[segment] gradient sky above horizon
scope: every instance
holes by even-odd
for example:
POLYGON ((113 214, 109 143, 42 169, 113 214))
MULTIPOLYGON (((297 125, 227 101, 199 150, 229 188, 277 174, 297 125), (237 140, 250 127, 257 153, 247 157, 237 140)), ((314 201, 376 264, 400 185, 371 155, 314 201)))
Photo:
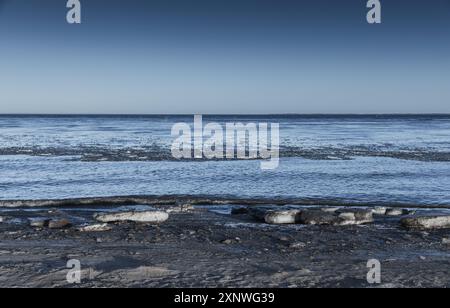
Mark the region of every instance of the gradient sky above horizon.
POLYGON ((66 24, 66 0, 0 0, 0 113, 147 113, 151 114, 174 113, 235 113, 252 114, 275 113, 450 113, 450 0, 381 0, 383 7, 383 24, 370 26, 366 21, 366 0, 229 0, 225 1, 213 0, 82 0, 82 25, 66 24))

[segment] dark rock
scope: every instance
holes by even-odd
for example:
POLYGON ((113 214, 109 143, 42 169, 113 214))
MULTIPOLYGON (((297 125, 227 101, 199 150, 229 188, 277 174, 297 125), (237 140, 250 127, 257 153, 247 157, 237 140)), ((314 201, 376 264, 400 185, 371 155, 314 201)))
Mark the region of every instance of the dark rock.
POLYGON ((249 212, 249 210, 245 207, 233 207, 231 211, 232 216, 233 215, 237 215, 248 214, 249 212))
POLYGON ((272 207, 252 207, 248 208, 248 214, 258 221, 265 221, 265 219, 266 215, 274 210, 274 208, 272 207))
POLYGON ((309 209, 311 210, 306 210, 301 212, 300 217, 300 221, 302 224, 313 225, 334 225, 341 221, 341 219, 334 213, 325 212, 319 209, 309 209))
POLYGON ((71 226, 71 222, 66 219, 62 219, 58 220, 52 220, 48 223, 48 227, 51 229, 62 229, 67 228, 71 226))

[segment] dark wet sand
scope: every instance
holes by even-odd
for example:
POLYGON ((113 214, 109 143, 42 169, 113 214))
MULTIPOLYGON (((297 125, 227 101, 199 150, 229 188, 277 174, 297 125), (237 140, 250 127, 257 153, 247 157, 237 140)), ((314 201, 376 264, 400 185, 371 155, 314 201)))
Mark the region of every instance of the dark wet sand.
POLYGON ((49 214, 47 210, 42 209, 32 213, 15 210, 1 215, 6 216, 9 222, 0 223, 0 287, 335 287, 375 287, 368 284, 366 278, 368 270, 366 266, 369 259, 379 259, 382 264, 382 284, 377 287, 450 287, 450 246, 441 241, 450 235, 449 230, 441 230, 425 232, 404 230, 399 225, 398 218, 378 218, 374 224, 362 226, 336 227, 316 226, 273 226, 257 223, 244 215, 228 216, 197 209, 190 212, 172 213, 168 221, 158 226, 129 223, 114 224, 112 231, 84 233, 77 231, 74 227, 64 230, 35 229, 26 223, 28 217, 67 217, 76 223, 91 219, 93 212, 56 210, 49 214), (65 280, 68 270, 66 264, 69 259, 79 259, 82 267, 82 284, 72 285, 65 280))

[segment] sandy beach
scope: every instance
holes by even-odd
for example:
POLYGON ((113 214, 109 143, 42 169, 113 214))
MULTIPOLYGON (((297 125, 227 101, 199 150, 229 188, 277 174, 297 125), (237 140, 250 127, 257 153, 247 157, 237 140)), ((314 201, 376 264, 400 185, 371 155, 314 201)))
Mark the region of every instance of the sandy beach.
MULTIPOLYGON (((81 226, 95 226, 93 214, 105 211, 105 207, 77 207, 11 209, 1 214, 3 221, 0 225, 0 287, 7 287, 246 287, 280 287, 284 288, 313 287, 450 287, 450 250, 448 230, 407 230, 399 224, 401 217, 393 216, 376 216, 373 223, 352 226, 284 225, 272 225, 258 221, 243 211, 234 210, 235 216, 228 213, 221 206, 203 207, 159 205, 153 208, 170 213, 169 219, 159 225, 130 222, 109 223, 105 230, 80 230, 81 226), (371 285, 367 281, 367 262, 371 259, 378 259, 382 266, 382 284, 371 285), (70 270, 67 266, 68 260, 79 260, 81 265, 81 284, 70 284, 66 278, 70 270), (54 224, 53 228, 31 226, 30 221, 38 222, 49 218, 54 222, 65 221, 71 224, 66 226, 54 224)), ((111 207, 111 213, 118 209, 111 207)))

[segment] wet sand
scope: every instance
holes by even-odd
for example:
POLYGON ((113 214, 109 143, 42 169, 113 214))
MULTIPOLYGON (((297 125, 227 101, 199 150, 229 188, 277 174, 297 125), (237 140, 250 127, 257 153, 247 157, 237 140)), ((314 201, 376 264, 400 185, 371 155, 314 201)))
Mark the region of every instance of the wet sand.
MULTIPOLYGON (((450 287, 450 245, 442 241, 450 235, 450 230, 416 231, 402 229, 398 217, 377 217, 375 223, 359 226, 337 226, 269 225, 258 222, 245 215, 226 215, 199 208, 186 211, 172 212, 168 221, 159 225, 128 223, 111 224, 113 230, 102 232, 77 232, 77 226, 87 223, 94 223, 92 215, 105 209, 38 208, 30 211, 15 209, 0 214, 5 220, 0 226, 0 287, 247 287, 450 287), (37 217, 66 218, 75 225, 67 229, 34 228, 29 225, 28 219, 37 217), (378 259, 382 265, 382 284, 372 285, 367 283, 368 259, 378 259), (66 279, 68 272, 67 261, 75 258, 81 262, 82 276, 81 284, 69 284, 66 279)), ((159 205, 160 209, 170 209, 168 205, 159 205)))

